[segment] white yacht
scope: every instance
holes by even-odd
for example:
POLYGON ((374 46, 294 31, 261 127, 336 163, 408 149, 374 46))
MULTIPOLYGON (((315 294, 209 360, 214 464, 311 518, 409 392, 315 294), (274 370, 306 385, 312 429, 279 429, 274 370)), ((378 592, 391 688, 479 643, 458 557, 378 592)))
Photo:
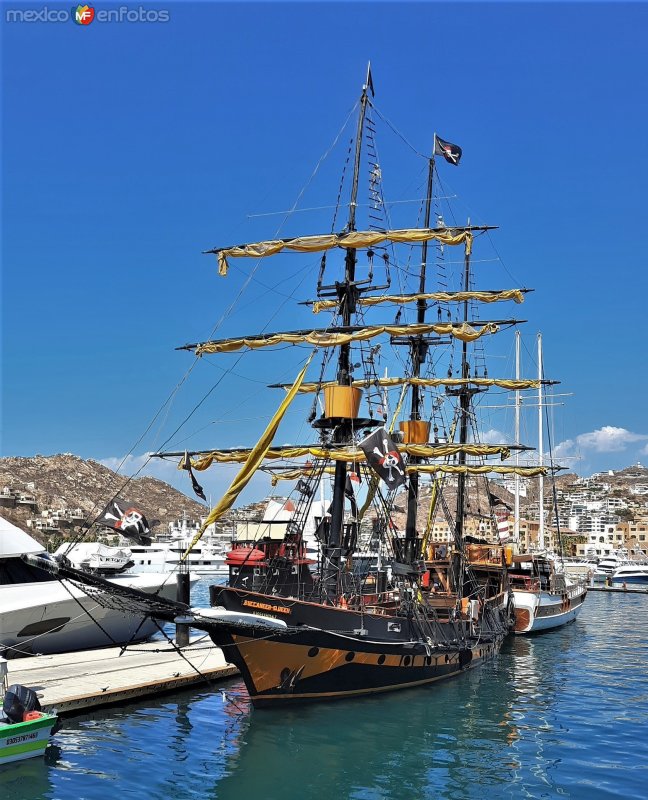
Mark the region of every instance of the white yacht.
MULTIPOLYGON (((183 557, 201 526, 201 520, 191 520, 186 513, 169 525, 169 533, 164 537, 158 537, 149 545, 140 545, 129 542, 127 546, 129 551, 132 564, 127 571, 141 573, 164 571, 177 571, 180 567, 183 557)), ((231 537, 215 535, 208 529, 199 542, 191 551, 184 562, 192 575, 224 575, 228 572, 225 562, 226 554, 231 545, 231 537)))
MULTIPOLYGON (((20 558, 24 553, 50 558, 41 544, 0 516, 0 653, 10 657, 23 655, 67 652, 144 640, 160 630, 154 621, 137 614, 102 607, 78 587, 68 581, 55 578, 48 572, 26 563, 20 558)), ((165 598, 175 599, 177 590, 174 576, 169 573, 123 574, 108 578, 112 583, 136 588, 149 593, 157 592, 165 598)))
MULTIPOLYGON (((192 543, 192 537, 185 538, 181 537, 171 541, 158 541, 146 546, 133 544, 129 546, 131 557, 133 563, 126 573, 144 573, 164 571, 173 572, 179 569, 183 555, 192 543)), ((208 542, 200 543, 191 550, 185 562, 190 573, 197 575, 207 574, 211 575, 226 574, 227 570, 225 563, 225 551, 208 542)))
POLYGON ((593 573, 593 581, 597 583, 604 582, 611 578, 615 571, 622 566, 634 564, 629 558, 627 549, 620 548, 600 559, 593 573))
POLYGON ((617 568, 610 577, 610 582, 612 586, 634 589, 648 589, 648 564, 642 563, 625 564, 617 568))

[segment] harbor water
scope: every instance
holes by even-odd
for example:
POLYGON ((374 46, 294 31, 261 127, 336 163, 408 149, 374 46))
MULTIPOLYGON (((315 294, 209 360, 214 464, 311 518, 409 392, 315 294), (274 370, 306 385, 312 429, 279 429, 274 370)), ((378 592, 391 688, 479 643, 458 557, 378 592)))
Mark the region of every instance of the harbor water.
MULTIPOLYGON (((458 678, 433 686, 368 699, 299 707, 283 711, 252 711, 240 680, 66 719, 43 758, 0 767, 1 800, 99 800, 109 796, 147 800, 151 798, 237 800, 256 796, 265 800, 428 798, 604 798, 646 798, 648 781, 648 738, 645 733, 648 716, 648 595, 590 593, 578 621, 561 629, 532 637, 509 638, 497 660, 458 678)), ((207 579, 202 579, 200 591, 206 599, 207 579)))

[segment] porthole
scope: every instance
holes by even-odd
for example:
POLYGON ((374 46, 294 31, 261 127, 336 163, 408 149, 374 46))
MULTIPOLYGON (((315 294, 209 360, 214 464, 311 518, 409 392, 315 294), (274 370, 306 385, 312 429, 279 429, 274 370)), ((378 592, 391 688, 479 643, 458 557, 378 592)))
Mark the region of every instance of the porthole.
POLYGON ((308 657, 313 657, 317 656, 319 652, 319 648, 317 647, 311 647, 308 652, 308 657))
POLYGON ((381 654, 378 658, 377 663, 380 665, 384 664, 386 660, 386 656, 383 654, 381 654))
POLYGON ((425 656, 425 665, 429 666, 432 662, 432 657, 430 656, 425 656))
POLYGON ((445 662, 448 663, 449 663, 450 659, 449 655, 447 653, 445 656, 445 662))
POLYGON ((355 654, 354 652, 348 652, 345 657, 345 659, 348 663, 349 662, 353 661, 355 654))
POLYGON ((410 657, 409 655, 404 657, 404 664, 405 666, 409 666, 411 662, 411 655, 410 657))

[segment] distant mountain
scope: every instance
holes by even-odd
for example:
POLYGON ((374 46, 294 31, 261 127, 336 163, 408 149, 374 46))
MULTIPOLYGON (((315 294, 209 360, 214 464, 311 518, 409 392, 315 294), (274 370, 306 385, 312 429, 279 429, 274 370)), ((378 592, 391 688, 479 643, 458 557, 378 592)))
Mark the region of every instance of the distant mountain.
POLYGON ((185 511, 190 518, 196 519, 207 513, 206 508, 164 482, 150 477, 135 478, 125 485, 128 479, 93 460, 85 460, 70 453, 52 456, 16 457, 0 458, 0 492, 5 487, 14 491, 31 493, 36 499, 36 509, 21 506, 0 508, 0 514, 38 538, 32 529, 28 529, 26 524, 27 518, 40 516, 44 509, 82 509, 86 518, 90 520, 94 519, 117 492, 142 510, 152 526, 153 533, 166 532, 168 523, 182 516, 185 511))

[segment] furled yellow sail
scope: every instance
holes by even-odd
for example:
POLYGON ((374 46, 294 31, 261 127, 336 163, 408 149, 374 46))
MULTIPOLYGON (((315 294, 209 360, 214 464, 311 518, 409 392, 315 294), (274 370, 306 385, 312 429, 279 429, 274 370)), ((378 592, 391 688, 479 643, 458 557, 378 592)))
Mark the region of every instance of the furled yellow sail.
MULTIPOLYGON (((403 385, 414 385, 431 387, 472 385, 503 388, 509 390, 537 389, 540 383, 538 379, 526 379, 522 380, 508 379, 476 378, 430 378, 408 377, 382 377, 382 378, 358 380, 352 382, 353 386, 360 388, 373 386, 388 387, 395 387, 403 385)), ((336 381, 327 381, 320 383, 304 382, 300 388, 299 393, 314 393, 328 386, 336 385, 336 381)), ((283 388, 289 389, 290 385, 286 384, 283 388)))
POLYGON ((434 474, 439 472, 443 473, 454 474, 482 475, 490 473, 505 474, 515 474, 526 477, 535 477, 541 475, 546 475, 553 469, 547 466, 527 467, 517 466, 481 465, 433 465, 419 464, 421 465, 408 466, 407 471, 417 471, 424 474, 434 474))
MULTIPOLYGON (((524 467, 492 465, 455 465, 443 464, 439 465, 418 464, 406 466, 406 473, 417 472, 423 474, 437 474, 441 473, 450 474, 485 475, 490 473, 505 474, 516 474, 523 477, 535 477, 549 474, 554 468, 547 466, 524 467)), ((280 480, 296 480, 301 477, 310 474, 311 469, 307 467, 301 467, 273 473, 271 482, 274 487, 280 480)))
POLYGON ((467 253, 471 253, 473 234, 468 230, 451 228, 433 229, 405 229, 386 231, 360 231, 338 234, 330 234, 299 237, 283 240, 273 240, 208 251, 217 255, 219 274, 225 276, 229 268, 228 259, 234 257, 267 257, 286 250, 296 252, 317 252, 326 251, 336 247, 357 249, 376 246, 384 242, 405 243, 413 243, 436 240, 445 245, 457 245, 465 243, 467 253))
POLYGON ((180 560, 184 560, 203 535, 208 526, 212 524, 217 520, 233 505, 240 493, 245 487, 259 467, 271 445, 279 425, 305 377, 306 372, 314 354, 312 353, 307 362, 296 378, 293 386, 281 403, 255 447, 250 450, 244 463, 227 490, 221 499, 211 511, 203 523, 189 546, 180 560))
POLYGON ((499 329, 495 323, 486 323, 477 328, 465 323, 458 324, 446 323, 420 323, 422 324, 369 326, 350 333, 341 333, 322 331, 313 331, 309 333, 278 333, 263 337, 227 339, 202 343, 195 347, 196 355, 232 352, 245 348, 256 349, 284 344, 308 344, 318 347, 334 347, 359 341, 365 341, 384 334, 395 336, 415 336, 429 334, 448 335, 456 338, 463 342, 472 342, 487 334, 496 333, 499 329))
MULTIPOLYGON (((403 304, 425 300, 440 302, 453 302, 476 301, 487 303, 512 300, 521 304, 524 300, 523 291, 516 289, 495 292, 481 291, 440 292, 405 295, 389 295, 366 297, 359 298, 356 304, 364 306, 372 306, 384 303, 403 304)), ((324 300, 313 302, 313 313, 318 313, 324 310, 337 308, 340 303, 336 300, 324 300)))
MULTIPOLYGON (((510 457, 510 449, 503 445, 469 443, 463 444, 440 444, 436 445, 414 444, 398 444, 400 453, 421 458, 440 458, 454 455, 462 452, 472 456, 483 456, 500 455, 503 461, 510 457)), ((287 446, 266 449, 263 459, 292 459, 309 456, 333 461, 356 462, 365 462, 365 455, 360 448, 330 448, 315 445, 311 446, 287 446)), ((206 470, 215 463, 240 463, 246 461, 251 451, 247 449, 229 451, 221 451, 215 450, 197 460, 190 462, 193 469, 200 471, 206 470)))

